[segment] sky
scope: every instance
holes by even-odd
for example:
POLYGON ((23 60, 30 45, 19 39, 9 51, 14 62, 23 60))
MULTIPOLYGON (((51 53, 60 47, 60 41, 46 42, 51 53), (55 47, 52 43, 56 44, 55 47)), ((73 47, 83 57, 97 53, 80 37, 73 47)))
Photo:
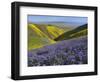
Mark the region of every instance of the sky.
POLYGON ((28 15, 28 22, 34 23, 38 23, 41 22, 39 23, 44 22, 42 23, 47 22, 63 22, 76 23, 86 24, 87 22, 87 17, 82 17, 68 16, 55 16, 41 15, 28 15))

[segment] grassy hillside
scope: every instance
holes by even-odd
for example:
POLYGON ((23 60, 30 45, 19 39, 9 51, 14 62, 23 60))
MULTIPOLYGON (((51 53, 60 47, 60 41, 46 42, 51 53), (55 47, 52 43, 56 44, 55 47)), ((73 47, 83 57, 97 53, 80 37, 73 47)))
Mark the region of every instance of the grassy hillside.
POLYGON ((47 27, 48 34, 49 32, 49 37, 51 37, 53 39, 57 37, 65 32, 65 30, 64 30, 52 25, 45 26, 47 27))
POLYGON ((28 48, 29 50, 42 47, 42 46, 49 45, 57 42, 53 40, 55 38, 59 36, 65 32, 65 31, 68 31, 66 27, 66 30, 65 29, 61 29, 61 27, 56 26, 52 25, 42 24, 37 24, 29 23, 28 26, 28 48))
POLYGON ((87 35, 87 24, 81 26, 72 30, 71 30, 66 27, 66 30, 61 28, 62 27, 54 26, 56 25, 52 25, 48 24, 50 25, 46 24, 37 24, 29 23, 28 26, 28 48, 29 50, 38 48, 42 47, 46 45, 50 45, 51 44, 56 43, 56 41, 64 40, 78 37, 85 35, 87 35))
POLYGON ((39 48, 45 45, 49 45, 50 44, 55 43, 55 41, 51 39, 39 29, 33 24, 28 24, 28 47, 29 51, 31 49, 39 48))
POLYGON ((55 37, 55 41, 58 41, 65 40, 78 37, 82 36, 87 35, 87 24, 86 24, 84 25, 83 25, 72 30, 64 33, 56 38, 55 37))
POLYGON ((65 32, 70 30, 70 29, 66 27, 66 29, 64 28, 53 25, 49 24, 35 24, 38 28, 50 38, 53 39, 57 38, 57 37, 65 32))

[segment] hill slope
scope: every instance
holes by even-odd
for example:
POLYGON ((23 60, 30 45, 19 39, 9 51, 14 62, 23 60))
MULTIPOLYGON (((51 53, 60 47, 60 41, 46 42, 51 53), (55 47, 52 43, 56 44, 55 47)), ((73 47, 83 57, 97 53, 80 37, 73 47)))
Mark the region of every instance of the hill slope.
POLYGON ((63 29, 62 27, 54 26, 56 25, 44 24, 35 24, 38 28, 50 38, 53 39, 57 38, 58 36, 69 30, 69 28, 63 29))
POLYGON ((58 41, 65 40, 78 37, 82 36, 87 35, 87 24, 80 26, 70 31, 64 33, 56 38, 55 37, 55 41, 58 41))
POLYGON ((28 49, 31 50, 29 49, 39 48, 45 45, 51 44, 56 42, 55 41, 51 39, 39 29, 33 24, 28 24, 28 49))

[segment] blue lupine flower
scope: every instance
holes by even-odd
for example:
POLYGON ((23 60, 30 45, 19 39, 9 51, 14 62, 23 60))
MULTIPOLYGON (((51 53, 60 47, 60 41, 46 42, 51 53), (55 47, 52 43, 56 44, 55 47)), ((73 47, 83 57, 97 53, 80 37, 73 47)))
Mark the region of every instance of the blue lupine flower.
POLYGON ((52 65, 50 66, 57 65, 64 65, 79 64, 85 64, 89 63, 86 61, 88 60, 87 55, 87 38, 82 38, 78 40, 68 40, 68 41, 66 40, 59 42, 58 43, 46 46, 45 46, 42 48, 36 50, 32 50, 28 52, 28 66, 48 66, 52 65))

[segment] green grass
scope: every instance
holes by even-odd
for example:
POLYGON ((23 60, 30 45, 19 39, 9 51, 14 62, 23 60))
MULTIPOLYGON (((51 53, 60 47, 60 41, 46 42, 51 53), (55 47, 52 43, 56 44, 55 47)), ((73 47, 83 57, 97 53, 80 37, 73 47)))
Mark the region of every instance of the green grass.
POLYGON ((55 41, 59 41, 64 40, 75 38, 82 36, 87 35, 87 24, 86 24, 84 25, 83 25, 72 30, 64 33, 56 38, 55 37, 55 41))
POLYGON ((40 30, 34 25, 34 26, 30 24, 28 26, 28 48, 29 50, 42 47, 42 46, 50 44, 55 43, 55 41, 51 39, 40 30))
POLYGON ((32 24, 28 24, 28 50, 30 50, 40 48, 44 46, 52 44, 57 43, 57 41, 65 40, 75 38, 82 36, 87 35, 87 25, 84 25, 79 27, 72 30, 71 30, 66 27, 66 29, 61 29, 63 28, 53 25, 39 24, 35 24, 31 23, 32 24))

